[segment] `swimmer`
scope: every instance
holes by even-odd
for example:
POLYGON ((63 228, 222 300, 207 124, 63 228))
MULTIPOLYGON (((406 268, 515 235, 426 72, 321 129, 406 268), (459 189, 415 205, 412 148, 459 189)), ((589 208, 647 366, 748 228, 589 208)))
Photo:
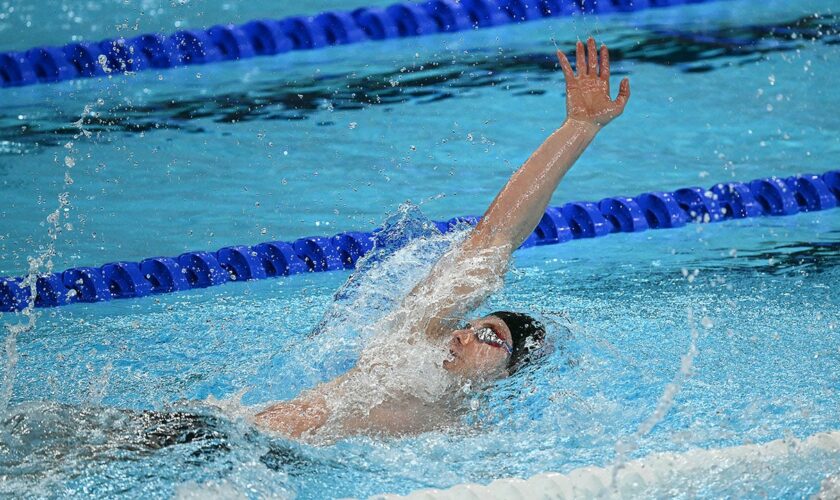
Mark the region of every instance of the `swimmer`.
MULTIPOLYGON (((396 349, 412 349, 424 341, 448 349, 449 354, 438 367, 458 380, 485 383, 508 376, 532 359, 543 342, 545 331, 543 325, 527 314, 502 311, 471 320, 459 327, 458 320, 477 308, 495 288, 487 283, 500 283, 514 250, 530 235, 539 222, 559 182, 603 127, 622 113, 630 96, 629 80, 622 79, 616 100, 610 98, 610 67, 608 48, 603 44, 599 50, 591 36, 585 45, 579 41, 576 47, 576 74, 563 53, 558 50, 557 55, 566 83, 566 119, 512 176, 490 205, 477 225, 464 239, 442 257, 404 299, 399 309, 387 319, 392 331, 407 333, 390 338, 405 338, 406 343, 396 349), (419 333, 421 339, 405 332, 419 333)), ((366 386, 392 383, 396 371, 418 369, 392 348, 390 356, 368 356, 368 346, 356 366, 345 374, 305 392, 295 399, 271 404, 255 415, 254 422, 259 428, 293 438, 307 438, 323 431, 334 437, 355 434, 403 435, 427 431, 452 423, 460 391, 421 391, 412 386, 390 391, 362 406, 343 405, 344 401, 366 394, 366 386)))

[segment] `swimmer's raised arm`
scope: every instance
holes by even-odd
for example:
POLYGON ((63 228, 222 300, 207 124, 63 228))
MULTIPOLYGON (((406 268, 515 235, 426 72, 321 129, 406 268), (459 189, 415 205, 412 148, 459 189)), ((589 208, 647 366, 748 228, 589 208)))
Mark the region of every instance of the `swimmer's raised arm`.
MULTIPOLYGON (((609 90, 609 60, 606 46, 600 48, 600 66, 595 41, 589 38, 586 51, 581 41, 577 45, 577 76, 572 70, 566 58, 561 52, 556 53, 567 82, 567 116, 563 125, 550 136, 513 175, 488 208, 482 219, 461 245, 449 252, 435 264, 431 271, 407 296, 399 312, 411 331, 437 337, 450 334, 457 318, 481 304, 490 287, 482 286, 482 282, 500 278, 504 274, 512 251, 520 246, 537 225, 554 191, 562 178, 602 127, 621 114, 630 94, 628 79, 622 81, 617 99, 611 101, 609 90)), ((292 400, 276 403, 264 409, 253 418, 257 425, 296 438, 317 431, 332 417, 328 402, 340 398, 353 386, 347 384, 359 370, 358 366, 341 376, 320 385, 292 400)), ((404 412, 393 410, 391 417, 393 428, 399 428, 404 412)), ((342 429, 352 433, 356 424, 344 422, 342 429)))
MULTIPOLYGON (((486 277, 490 278, 503 276, 512 251, 519 247, 538 224, 559 182, 590 143, 601 128, 622 113, 630 95, 629 81, 625 78, 621 82, 617 98, 611 100, 609 82, 610 73, 608 48, 603 44, 600 49, 600 65, 595 40, 590 37, 585 45, 578 40, 576 50, 577 75, 574 73, 565 55, 559 50, 557 56, 566 81, 567 99, 567 115, 563 125, 548 137, 542 144, 512 176, 495 198, 476 227, 457 251, 459 255, 454 265, 481 255, 500 254, 493 258, 486 258, 487 265, 470 271, 474 278, 486 277)), ((485 297, 469 282, 476 283, 471 278, 455 289, 456 294, 440 307, 422 328, 432 337, 446 335, 452 328, 453 319, 478 306, 485 297)), ((439 290, 452 271, 453 262, 442 258, 423 281, 415 287, 410 297, 439 290)))
POLYGON ((498 247, 518 248, 531 233, 539 222, 559 182, 603 126, 622 113, 630 94, 629 79, 622 80, 617 98, 611 101, 609 87, 609 53, 605 44, 600 47, 600 72, 595 40, 590 37, 587 42, 587 56, 585 60, 583 42, 577 42, 577 75, 574 74, 566 57, 560 50, 556 53, 566 80, 567 96, 567 117, 562 126, 550 135, 510 179, 491 204, 466 244, 477 248, 498 247))

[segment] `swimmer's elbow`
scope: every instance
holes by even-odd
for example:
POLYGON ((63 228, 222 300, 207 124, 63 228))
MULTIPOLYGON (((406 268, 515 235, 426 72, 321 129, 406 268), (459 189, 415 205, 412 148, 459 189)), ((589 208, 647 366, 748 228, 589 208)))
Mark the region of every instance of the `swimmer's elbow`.
POLYGON ((461 248, 463 252, 463 257, 480 257, 487 259, 495 263, 500 262, 506 263, 512 252, 513 244, 515 236, 509 228, 505 228, 502 230, 479 226, 474 228, 471 234, 464 242, 461 248))

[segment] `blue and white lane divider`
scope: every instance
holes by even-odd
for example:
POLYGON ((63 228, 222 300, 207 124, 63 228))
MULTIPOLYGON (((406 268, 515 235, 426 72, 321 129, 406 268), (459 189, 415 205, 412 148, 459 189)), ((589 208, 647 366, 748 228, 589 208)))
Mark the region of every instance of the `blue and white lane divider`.
MULTIPOLYGON (((0 312, 22 311, 31 301, 37 307, 54 307, 79 302, 97 302, 213 286, 232 281, 254 280, 302 273, 353 269, 358 259, 377 245, 377 232, 345 232, 331 237, 313 236, 291 242, 273 241, 250 246, 231 246, 212 252, 201 251, 187 252, 177 257, 152 257, 139 262, 113 262, 100 267, 79 267, 35 277, 34 293, 23 277, 0 278, 0 312)), ((633 197, 610 197, 597 202, 573 202, 547 209, 538 226, 521 247, 555 244, 577 239, 604 236, 611 233, 680 227, 689 222, 703 223, 750 217, 789 215, 802 211, 826 210, 840 205, 840 169, 819 175, 807 174, 784 178, 772 177, 744 183, 715 184, 708 191, 695 186, 670 192, 652 192, 633 197)), ((473 216, 464 216, 434 223, 442 233, 464 223, 475 226, 480 218, 473 216)))
POLYGON ((271 19, 254 20, 240 25, 217 25, 205 30, 182 30, 170 35, 152 33, 129 38, 108 39, 97 42, 73 42, 62 47, 44 46, 24 50, 0 53, 0 87, 22 86, 148 70, 156 70, 273 55, 294 50, 316 49, 335 45, 470 30, 574 14, 624 12, 683 4, 708 2, 713 0, 428 0, 422 3, 408 2, 397 3, 385 8, 361 8, 351 11, 330 11, 312 16, 295 16, 277 20, 271 19))

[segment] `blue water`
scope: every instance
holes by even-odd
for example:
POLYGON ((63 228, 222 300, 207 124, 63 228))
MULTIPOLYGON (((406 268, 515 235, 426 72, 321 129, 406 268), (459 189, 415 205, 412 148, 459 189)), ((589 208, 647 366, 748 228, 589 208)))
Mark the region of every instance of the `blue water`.
MULTIPOLYGON (((548 20, 484 31, 336 48, 225 64, 5 90, 0 117, 0 275, 25 275, 28 259, 54 249, 53 269, 109 262, 378 226, 409 199, 430 219, 481 213, 505 179, 565 117, 562 76, 553 65, 553 50, 593 33, 613 49, 613 75, 631 77, 633 97, 624 115, 604 130, 565 179, 552 203, 839 168, 838 19, 829 1, 777 2, 728 1, 613 16, 548 20), (59 208, 58 233, 46 217, 59 208)), ((203 400, 241 398, 247 406, 289 397, 350 366, 364 343, 351 335, 337 352, 311 337, 349 273, 306 275, 154 297, 40 311, 33 328, 18 335, 11 406, 0 430, 0 493, 54 497, 99 495, 158 496, 204 491, 311 498, 370 495, 610 464, 619 442, 634 441, 633 456, 803 436, 840 427, 840 291, 840 210, 603 237, 520 251, 503 289, 482 308, 532 311, 549 323, 554 352, 530 371, 474 398, 475 409, 454 429, 407 438, 349 438, 327 446, 300 445, 259 435, 242 422, 220 421, 225 447, 209 451, 194 443, 140 451, 125 436, 138 429, 120 409, 208 409, 203 400), (639 441, 631 438, 679 371, 681 358, 689 349, 692 328, 696 328, 698 355, 667 416, 639 441), (291 450, 299 459, 272 465, 270 449, 291 450)), ((205 1, 149 4, 57 2, 51 11, 32 1, 17 6, 0 22, 0 50, 118 35, 120 22, 138 20, 139 33, 301 12, 205 1)), ((808 496, 840 465, 840 456, 827 456, 771 478, 759 470, 738 484, 704 484, 699 496, 808 496)), ((337 6, 335 1, 308 6, 310 13, 337 6)), ((321 339, 336 339, 333 317, 321 339)), ((13 325, 24 318, 6 314, 2 322, 13 325)))

